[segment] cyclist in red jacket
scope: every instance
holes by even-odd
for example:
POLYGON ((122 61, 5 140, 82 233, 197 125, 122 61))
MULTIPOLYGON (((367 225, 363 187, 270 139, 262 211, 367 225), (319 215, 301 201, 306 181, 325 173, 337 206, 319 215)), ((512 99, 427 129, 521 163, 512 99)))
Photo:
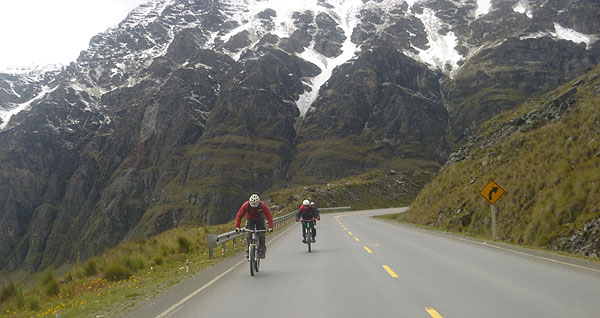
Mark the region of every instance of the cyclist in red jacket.
MULTIPOLYGON (((311 222, 312 238, 303 238, 302 242, 306 244, 306 239, 310 239, 313 243, 315 242, 316 232, 315 224, 316 224, 315 218, 320 221, 320 216, 317 207, 308 200, 304 200, 302 204, 297 212, 295 217, 297 222, 301 217, 303 221, 304 220, 311 222)), ((305 233, 306 223, 302 222, 302 233, 305 233)))
MULTIPOLYGON (((258 195, 252 194, 249 199, 240 208, 236 216, 236 223, 235 228, 236 232, 240 232, 240 224, 243 217, 246 217, 246 228, 248 229, 265 230, 265 215, 269 223, 269 227, 268 231, 272 232, 274 227, 274 223, 271 211, 263 201, 261 201, 258 195)), ((258 235, 260 247, 259 250, 260 258, 265 258, 266 249, 265 236, 265 232, 259 232, 258 235)), ((251 239, 251 233, 248 232, 246 250, 246 257, 248 257, 248 253, 249 243, 251 239)))

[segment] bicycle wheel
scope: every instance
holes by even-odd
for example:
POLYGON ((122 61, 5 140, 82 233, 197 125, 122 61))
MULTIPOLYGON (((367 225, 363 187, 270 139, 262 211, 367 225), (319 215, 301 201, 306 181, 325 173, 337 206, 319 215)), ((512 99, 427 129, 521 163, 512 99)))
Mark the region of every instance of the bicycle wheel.
POLYGON ((255 272, 259 273, 260 259, 260 249, 258 248, 256 249, 255 264, 255 272))
POLYGON ((311 239, 310 228, 308 224, 307 225, 305 232, 305 239, 308 246, 308 251, 310 254, 311 250, 311 239))
POLYGON ((251 244, 250 247, 249 252, 250 262, 250 272, 251 276, 254 276, 254 267, 256 255, 255 250, 256 250, 256 246, 253 244, 251 244))

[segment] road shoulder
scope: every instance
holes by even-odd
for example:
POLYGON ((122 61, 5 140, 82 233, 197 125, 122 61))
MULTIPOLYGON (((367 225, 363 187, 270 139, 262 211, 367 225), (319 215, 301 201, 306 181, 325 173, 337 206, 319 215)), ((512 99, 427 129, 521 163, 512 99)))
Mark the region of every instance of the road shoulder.
POLYGON ((478 245, 485 246, 524 256, 575 268, 594 272, 600 275, 600 260, 598 262, 578 257, 559 254, 557 253, 519 246, 497 241, 480 239, 449 232, 422 227, 415 224, 400 222, 388 219, 374 217, 386 214, 373 215, 374 219, 387 223, 433 234, 467 242, 478 245))

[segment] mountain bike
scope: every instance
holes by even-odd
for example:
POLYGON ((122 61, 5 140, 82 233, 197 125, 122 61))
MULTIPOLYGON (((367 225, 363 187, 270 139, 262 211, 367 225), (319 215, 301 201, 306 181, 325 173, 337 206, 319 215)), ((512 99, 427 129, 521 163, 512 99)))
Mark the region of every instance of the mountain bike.
POLYGON ((313 226, 315 218, 311 218, 313 219, 305 220, 303 219, 301 220, 302 224, 306 224, 303 226, 304 230, 303 235, 305 245, 306 243, 307 245, 309 254, 311 251, 311 246, 312 230, 311 226, 313 226))
POLYGON ((259 230, 243 229, 242 232, 248 232, 252 233, 250 240, 249 249, 248 248, 249 256, 248 258, 250 266, 250 273, 253 277, 255 273, 259 272, 260 260, 260 242, 257 234, 260 232, 266 232, 266 230, 259 230))

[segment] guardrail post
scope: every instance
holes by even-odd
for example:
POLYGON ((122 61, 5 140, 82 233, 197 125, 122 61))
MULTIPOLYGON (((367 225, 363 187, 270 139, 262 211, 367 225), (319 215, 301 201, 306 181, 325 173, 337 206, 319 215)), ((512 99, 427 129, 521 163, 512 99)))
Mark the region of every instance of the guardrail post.
POLYGON ((224 242, 220 245, 222 245, 221 255, 224 255, 226 251, 226 242, 224 242))
POLYGON ((214 249, 217 245, 217 235, 215 234, 207 234, 207 246, 209 250, 209 259, 212 259, 214 256, 214 249))
POLYGON ((237 247, 237 241, 236 243, 237 239, 238 238, 233 238, 232 242, 233 240, 233 249, 236 249, 237 247))

